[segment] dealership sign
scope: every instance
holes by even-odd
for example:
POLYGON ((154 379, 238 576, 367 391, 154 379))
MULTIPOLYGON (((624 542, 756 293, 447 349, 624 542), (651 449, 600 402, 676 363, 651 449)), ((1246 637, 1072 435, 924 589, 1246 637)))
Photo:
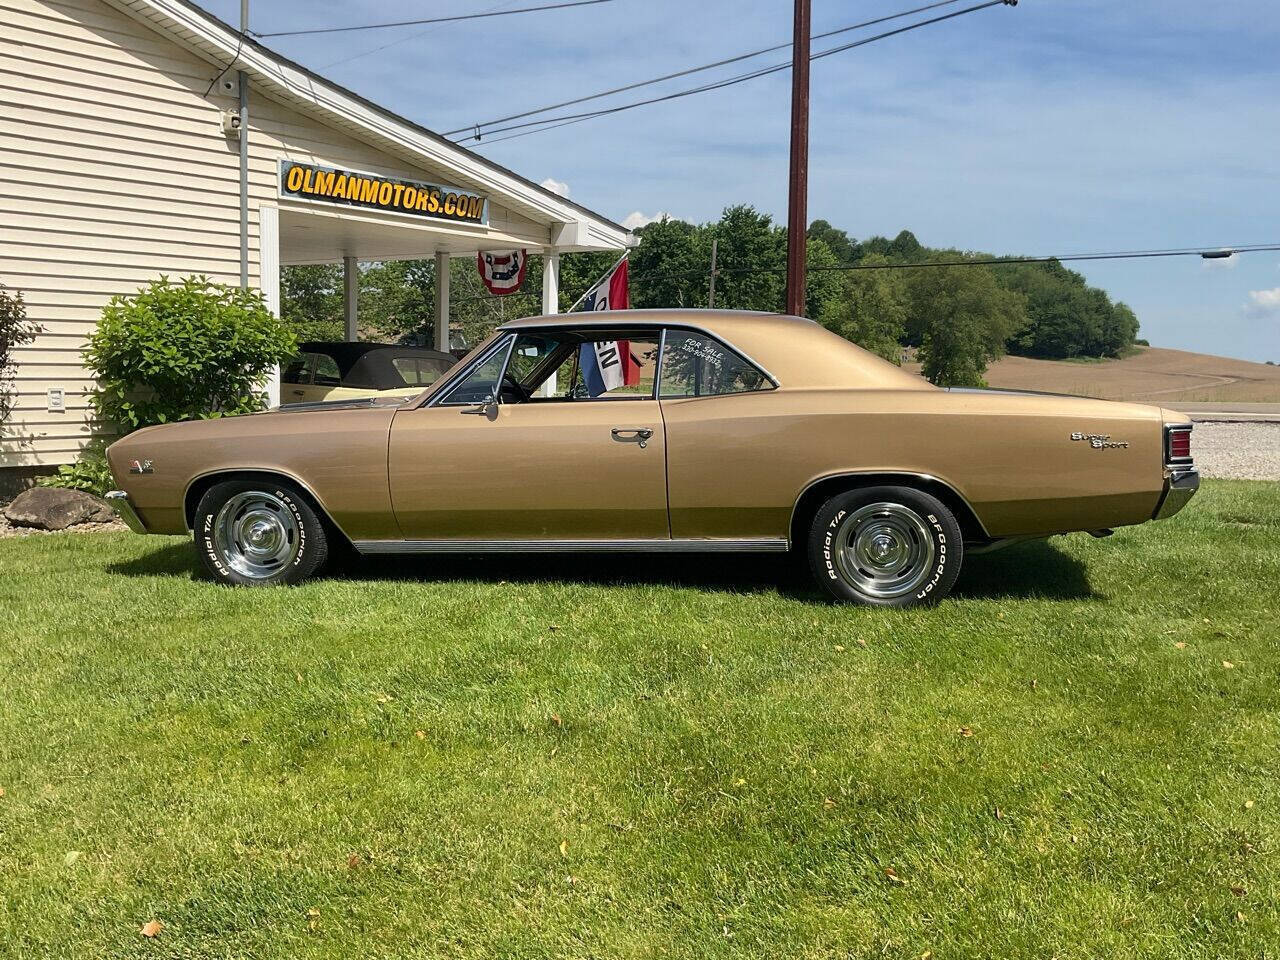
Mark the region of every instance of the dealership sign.
POLYGON ((486 202, 485 197, 441 186, 286 161, 280 161, 280 192, 282 197, 300 199, 323 203, 356 207, 471 224, 485 224, 486 202))

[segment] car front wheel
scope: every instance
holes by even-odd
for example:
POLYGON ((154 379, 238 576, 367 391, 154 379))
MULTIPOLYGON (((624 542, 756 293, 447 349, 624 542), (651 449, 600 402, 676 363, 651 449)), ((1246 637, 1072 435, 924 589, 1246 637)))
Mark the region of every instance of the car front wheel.
POLYGON ((808 548, 811 571, 821 587, 838 600, 878 606, 905 607, 936 602, 949 592, 957 579, 964 553, 960 526, 951 511, 932 495, 907 487, 874 487, 849 491, 832 497, 819 508, 810 530, 808 548))
POLYGON ((319 515, 292 485, 262 480, 229 480, 214 485, 201 497, 194 520, 194 540, 204 565, 217 581, 231 585, 262 586, 294 584, 312 575, 324 565, 328 555, 328 537, 319 515))

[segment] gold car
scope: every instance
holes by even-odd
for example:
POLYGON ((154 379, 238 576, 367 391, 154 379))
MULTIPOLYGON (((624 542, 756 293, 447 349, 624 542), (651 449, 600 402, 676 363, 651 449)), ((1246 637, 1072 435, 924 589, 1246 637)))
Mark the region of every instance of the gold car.
POLYGON ((939 389, 804 319, 766 314, 639 310, 527 318, 506 324, 431 388, 406 402, 368 399, 142 429, 111 446, 107 455, 120 489, 111 498, 136 531, 173 534, 191 530, 199 553, 214 578, 230 584, 290 584, 319 571, 336 540, 367 554, 589 551, 710 552, 793 551, 806 554, 816 581, 836 599, 894 607, 934 601, 951 590, 966 552, 1076 530, 1103 536, 1115 527, 1166 517, 1180 510, 1198 487, 1186 417, 1156 407, 1072 397, 939 389))

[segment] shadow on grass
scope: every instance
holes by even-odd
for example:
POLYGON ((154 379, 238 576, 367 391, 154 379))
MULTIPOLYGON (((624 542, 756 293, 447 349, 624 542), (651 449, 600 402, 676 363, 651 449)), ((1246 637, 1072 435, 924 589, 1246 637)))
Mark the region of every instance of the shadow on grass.
MULTIPOLYGON (((338 556, 325 574, 326 579, 353 581, 407 581, 426 582, 475 581, 491 583, 579 583, 599 585, 666 585, 710 591, 750 593, 776 590, 795 599, 818 600, 827 596, 815 588, 803 561, 789 555, 505 554, 383 557, 338 556)), ((954 595, 960 598, 998 599, 1011 598, 1083 599, 1093 596, 1083 565, 1043 540, 966 558, 954 595)), ((208 579, 190 542, 167 545, 129 561, 107 565, 108 573, 140 577, 188 575, 191 579, 208 579)))
POLYGON ((189 540, 184 542, 169 544, 150 551, 136 558, 126 561, 106 564, 105 571, 111 574, 139 577, 187 575, 194 579, 198 579, 204 574, 193 546, 189 540))
POLYGON ((1059 600, 1078 600, 1096 596, 1088 581, 1086 567, 1078 560, 1060 551, 1049 541, 1039 540, 1016 545, 987 554, 967 556, 952 595, 958 598, 1003 599, 1032 598, 1059 600))

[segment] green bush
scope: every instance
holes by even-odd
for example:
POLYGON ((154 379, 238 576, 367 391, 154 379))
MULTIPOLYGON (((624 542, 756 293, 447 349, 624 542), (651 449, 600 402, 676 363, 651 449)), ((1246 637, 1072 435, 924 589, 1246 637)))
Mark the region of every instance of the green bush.
MULTIPOLYGON (((12 362, 11 354, 14 347, 23 345, 32 341, 42 328, 27 320, 25 305, 21 292, 10 293, 4 285, 0 283, 0 379, 7 375, 12 362)), ((10 411, 11 403, 11 395, 6 384, 0 383, 0 421, 6 419, 10 411)))
POLYGON ((59 466, 58 473, 37 479, 38 486, 67 488, 84 491, 101 497, 115 487, 105 454, 105 444, 98 440, 84 448, 75 464, 59 466))
POLYGON ((265 396, 259 388, 270 370, 295 354, 296 337, 267 309, 260 293, 215 283, 204 277, 189 277, 175 283, 163 277, 130 297, 116 297, 105 307, 99 324, 83 352, 99 383, 90 400, 98 416, 121 427, 126 432, 150 425, 188 419, 203 419, 252 412, 265 407, 265 396))

